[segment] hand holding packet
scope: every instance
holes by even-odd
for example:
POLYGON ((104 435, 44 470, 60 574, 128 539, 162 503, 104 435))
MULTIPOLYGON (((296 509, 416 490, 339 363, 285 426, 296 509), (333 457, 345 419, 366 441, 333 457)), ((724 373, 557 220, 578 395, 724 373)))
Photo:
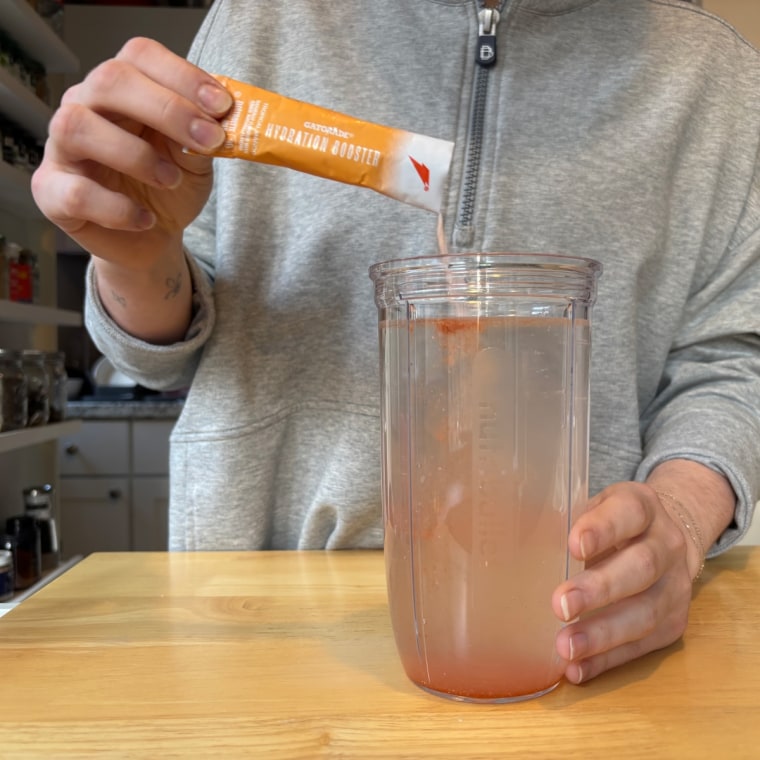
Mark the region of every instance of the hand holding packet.
POLYGON ((349 184, 367 187, 392 198, 439 214, 452 156, 454 143, 444 140, 359 120, 347 115, 280 95, 221 75, 213 75, 233 96, 234 105, 221 123, 226 133, 225 142, 211 156, 238 158, 285 167, 349 184))

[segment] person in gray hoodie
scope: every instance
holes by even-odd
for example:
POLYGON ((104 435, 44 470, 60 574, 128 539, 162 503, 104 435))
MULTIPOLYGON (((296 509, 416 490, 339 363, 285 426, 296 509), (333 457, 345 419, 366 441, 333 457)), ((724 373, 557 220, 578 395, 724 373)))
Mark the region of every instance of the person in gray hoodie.
POLYGON ((214 72, 371 121, 454 141, 455 151, 442 210, 451 251, 551 251, 594 258, 604 265, 595 313, 592 377, 590 508, 571 528, 570 550, 587 568, 558 587, 550 603, 565 625, 556 640, 569 680, 577 683, 676 640, 686 628, 693 581, 708 556, 727 550, 747 531, 760 490, 760 181, 760 54, 726 23, 681 0, 364 0, 326 5, 300 0, 282 4, 220 0, 209 12, 186 61, 151 40, 135 39, 67 92, 52 120, 43 162, 33 177, 33 196, 44 213, 91 253, 85 321, 95 341, 120 369, 147 387, 190 389, 171 439, 170 547, 176 550, 381 547, 377 330, 367 271, 373 261, 431 252, 435 247, 436 217, 369 191, 274 167, 202 156, 225 139, 219 120, 231 106, 230 96, 209 74, 214 72))

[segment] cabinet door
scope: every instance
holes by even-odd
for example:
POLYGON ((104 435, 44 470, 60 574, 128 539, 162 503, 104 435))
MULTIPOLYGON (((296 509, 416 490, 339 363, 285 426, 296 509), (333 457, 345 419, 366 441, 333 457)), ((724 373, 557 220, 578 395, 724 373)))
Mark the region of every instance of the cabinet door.
POLYGON ((168 547, 168 521, 169 477, 134 477, 132 481, 132 547, 134 551, 166 551, 168 547))
POLYGON ((62 476, 77 475, 95 475, 128 474, 130 470, 129 461, 129 421, 85 421, 77 433, 62 437, 58 442, 60 462, 60 472, 62 476))
POLYGON ((92 552, 111 551, 128 551, 130 547, 129 492, 129 479, 125 477, 77 478, 61 478, 60 485, 59 512, 61 528, 61 541, 62 557, 67 558, 80 554, 85 555, 92 552))
POLYGON ((748 532, 739 544, 743 545, 760 546, 760 501, 756 507, 753 521, 748 532))
POLYGON ((133 473, 137 475, 169 475, 169 437, 174 426, 176 420, 135 420, 132 424, 132 463, 133 473))

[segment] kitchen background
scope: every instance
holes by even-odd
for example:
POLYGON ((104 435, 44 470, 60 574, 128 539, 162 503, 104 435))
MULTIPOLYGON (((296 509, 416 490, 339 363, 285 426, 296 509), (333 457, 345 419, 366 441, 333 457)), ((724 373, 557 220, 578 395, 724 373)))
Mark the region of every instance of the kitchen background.
MULTIPOLYGON (((63 2, 59 0, 0 0, 0 130, 3 140, 3 159, 0 163, 0 234, 3 238, 5 258, 14 262, 14 275, 0 278, 0 348, 65 351, 67 374, 84 382, 77 395, 89 397, 103 390, 92 384, 92 371, 100 358, 80 322, 87 255, 40 216, 30 196, 29 175, 44 138, 48 119, 64 88, 80 80, 94 65, 114 54, 128 38, 138 35, 154 37, 184 56, 211 0, 102 0, 98 2, 63 2)), ((26 429, 0 433, 0 535, 8 517, 25 512, 23 490, 31 485, 52 484, 53 507, 64 560, 95 550, 161 549, 165 546, 168 481, 168 435, 181 407, 181 399, 150 397, 134 400, 140 389, 107 387, 112 395, 96 404, 80 400, 68 405, 68 420, 26 429)), ((702 0, 703 7, 733 23, 753 44, 760 46, 760 2, 756 0, 702 0)), ((760 544, 760 516, 748 541, 760 544)))

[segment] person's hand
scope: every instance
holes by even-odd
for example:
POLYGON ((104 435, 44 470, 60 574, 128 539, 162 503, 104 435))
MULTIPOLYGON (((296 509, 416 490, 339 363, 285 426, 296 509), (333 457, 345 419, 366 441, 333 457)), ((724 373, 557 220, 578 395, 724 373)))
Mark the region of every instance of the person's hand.
POLYGON ((568 536, 571 555, 586 562, 585 569, 559 586, 552 597, 553 610, 558 617, 568 623, 557 635, 556 645, 559 656, 568 661, 565 676, 572 683, 586 681, 605 671, 675 642, 685 631, 692 594, 692 578, 698 571, 702 560, 677 517, 671 515, 654 490, 646 484, 625 482, 608 487, 589 502, 589 510, 578 519, 568 536))
POLYGON ((51 121, 43 160, 32 179, 32 191, 38 207, 52 221, 93 255, 119 266, 137 269, 148 268, 170 246, 179 247, 183 229, 196 217, 208 197, 212 183, 211 158, 188 154, 183 148, 205 153, 222 143, 225 135, 218 121, 232 105, 231 97, 212 77, 154 41, 137 37, 126 44, 115 58, 99 65, 80 83, 67 91, 51 121))

